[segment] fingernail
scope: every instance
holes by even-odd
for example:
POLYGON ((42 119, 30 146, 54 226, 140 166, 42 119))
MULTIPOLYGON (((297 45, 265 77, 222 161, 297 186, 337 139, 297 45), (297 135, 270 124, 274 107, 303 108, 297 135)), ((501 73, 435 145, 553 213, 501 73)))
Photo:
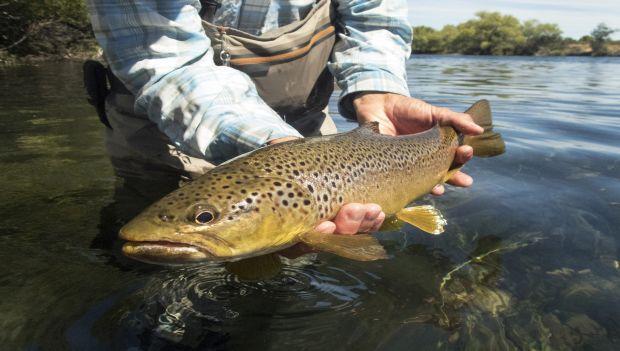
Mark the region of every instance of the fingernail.
POLYGON ((464 183, 465 183, 466 186, 471 186, 473 183, 473 178, 469 176, 467 176, 467 177, 464 183))

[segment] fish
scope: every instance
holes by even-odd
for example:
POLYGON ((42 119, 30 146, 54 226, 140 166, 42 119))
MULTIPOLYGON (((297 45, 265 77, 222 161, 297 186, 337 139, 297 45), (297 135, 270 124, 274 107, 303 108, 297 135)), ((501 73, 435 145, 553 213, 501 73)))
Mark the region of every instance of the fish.
POLYGON ((370 232, 351 235, 324 234, 313 230, 319 223, 332 219, 346 203, 377 203, 388 216, 410 224, 430 234, 443 233, 446 222, 439 210, 429 205, 406 207, 428 193, 438 184, 445 182, 463 165, 454 164, 455 150, 461 145, 472 145, 475 156, 487 157, 502 154, 505 150, 505 144, 500 134, 493 131, 491 108, 488 100, 479 100, 466 111, 485 132, 477 136, 462 135, 450 126, 437 125, 426 131, 412 135, 392 136, 379 134, 378 122, 371 122, 345 133, 299 139, 260 148, 222 164, 157 201, 121 228, 119 237, 126 241, 121 249, 126 256, 144 262, 160 264, 180 264, 209 261, 235 261, 277 252, 298 243, 304 243, 314 249, 361 261, 369 261, 387 258, 386 250, 370 232))

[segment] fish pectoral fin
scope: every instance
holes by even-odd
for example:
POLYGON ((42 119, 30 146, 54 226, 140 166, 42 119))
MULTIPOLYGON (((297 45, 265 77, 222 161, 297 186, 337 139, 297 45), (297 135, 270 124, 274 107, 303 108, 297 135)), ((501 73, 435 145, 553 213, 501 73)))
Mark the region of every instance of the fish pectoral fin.
POLYGON ((232 262, 227 262, 225 265, 226 270, 236 275, 239 279, 247 281, 267 280, 276 276, 281 270, 283 265, 278 255, 274 253, 258 256, 232 262))
POLYGON ((430 234, 434 234, 434 235, 443 233, 444 227, 447 223, 439 210, 430 205, 425 205, 419 206, 405 208, 396 213, 397 218, 414 226, 430 234))
POLYGON ((335 254, 347 258, 359 261, 371 261, 388 258, 383 246, 379 243, 377 239, 371 235, 367 234, 346 235, 332 234, 328 234, 313 231, 301 235, 301 241, 315 249, 335 254))

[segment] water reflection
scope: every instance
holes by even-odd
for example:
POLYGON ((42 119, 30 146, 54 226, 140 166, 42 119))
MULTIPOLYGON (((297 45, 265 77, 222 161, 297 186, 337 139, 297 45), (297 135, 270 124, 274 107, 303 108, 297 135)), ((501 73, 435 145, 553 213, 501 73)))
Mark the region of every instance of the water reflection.
MULTIPOLYGON (((0 183, 3 187, 0 209, 0 253, 6 263, 0 270, 0 341, 5 349, 147 349, 151 350, 200 349, 379 349, 386 350, 435 349, 581 349, 614 350, 620 342, 620 266, 618 252, 620 220, 619 144, 620 82, 618 59, 416 57, 409 63, 409 82, 414 95, 461 111, 478 97, 492 100, 495 119, 508 145, 506 154, 490 160, 475 160, 466 166, 477 182, 472 189, 451 190, 444 197, 422 199, 440 208, 450 223, 443 236, 428 236, 408 226, 394 227, 380 236, 391 257, 383 262, 360 263, 321 253, 283 261, 268 279, 246 281, 220 264, 183 267, 157 267, 129 260, 120 255, 117 233, 122 224, 178 183, 171 181, 166 184, 116 179, 103 151, 102 130, 93 111, 83 101, 78 64, 0 69, 0 128, 0 183)), ((354 125, 338 118, 338 127, 346 129, 354 125)), ((329 106, 336 111, 335 98, 329 106)))

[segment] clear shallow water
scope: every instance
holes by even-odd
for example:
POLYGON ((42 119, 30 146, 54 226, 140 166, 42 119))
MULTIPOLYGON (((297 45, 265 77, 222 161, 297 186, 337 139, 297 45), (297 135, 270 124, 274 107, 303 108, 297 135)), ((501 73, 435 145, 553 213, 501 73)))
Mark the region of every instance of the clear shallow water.
MULTIPOLYGON (((283 270, 274 278, 258 282, 243 282, 219 265, 168 268, 145 265, 122 258, 115 235, 120 226, 151 201, 115 178, 102 148, 102 128, 83 97, 79 64, 60 64, 0 69, 0 258, 0 344, 3 349, 53 350, 59 349, 94 350, 123 349, 172 350, 199 349, 349 349, 372 350, 449 349, 617 349, 620 342, 620 271, 618 267, 620 239, 620 59, 565 58, 476 58, 419 56, 409 62, 409 78, 413 95, 462 111, 479 97, 492 100, 497 128, 507 141, 507 153, 497 158, 470 161, 466 170, 476 178, 472 189, 450 189, 444 197, 422 199, 441 208, 449 222, 446 233, 434 238, 408 226, 379 235, 392 257, 386 261, 359 263, 321 253, 285 262, 283 270)), ((158 184, 139 184, 155 198, 165 189, 158 184)), ((351 128, 353 124, 338 120, 341 129, 351 128)))

